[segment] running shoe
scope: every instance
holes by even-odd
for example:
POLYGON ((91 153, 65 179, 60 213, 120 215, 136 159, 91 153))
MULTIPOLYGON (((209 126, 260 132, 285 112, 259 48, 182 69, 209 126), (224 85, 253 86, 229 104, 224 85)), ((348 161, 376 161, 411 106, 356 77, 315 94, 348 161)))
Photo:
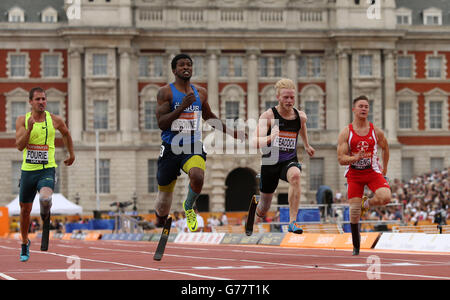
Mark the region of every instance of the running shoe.
POLYGON ((24 262, 28 261, 29 257, 29 248, 31 243, 29 239, 27 244, 22 244, 21 247, 20 261, 23 262, 24 262))
POLYGON ((365 205, 366 201, 368 204, 368 200, 369 200, 367 196, 363 196, 362 198, 361 209, 361 217, 365 216, 369 209, 369 207, 366 208, 365 205))
POLYGON ((302 228, 295 222, 291 222, 293 223, 290 223, 288 228, 288 232, 292 232, 296 234, 302 234, 303 232, 302 228))
POLYGON ((197 217, 195 211, 192 209, 190 209, 186 210, 185 205, 186 199, 183 203, 183 208, 185 212, 187 224, 187 226, 191 232, 192 232, 196 231, 198 226, 197 221, 197 217))

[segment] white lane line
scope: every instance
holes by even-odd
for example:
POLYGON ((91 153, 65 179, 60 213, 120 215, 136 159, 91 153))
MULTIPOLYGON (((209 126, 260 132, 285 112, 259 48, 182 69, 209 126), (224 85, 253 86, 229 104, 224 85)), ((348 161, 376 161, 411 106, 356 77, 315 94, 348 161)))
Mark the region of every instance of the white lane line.
POLYGON ((3 273, 0 273, 0 277, 1 277, 7 280, 17 280, 17 279, 7 275, 3 273))
MULTIPOLYGON (((318 266, 298 265, 292 264, 276 263, 260 261, 248 260, 241 260, 247 262, 254 263, 267 264, 281 266, 285 266, 302 268, 311 269, 317 269, 337 271, 341 271, 361 273, 366 273, 367 275, 367 270, 344 269, 340 268, 335 268, 318 266)), ((427 275, 413 274, 396 273, 386 272, 377 272, 377 274, 382 275, 391 275, 396 276, 413 277, 422 278, 439 279, 443 279, 450 280, 450 277, 438 276, 427 275)))
MULTIPOLYGON (((170 270, 153 268, 136 265, 129 264, 117 262, 100 260, 80 257, 80 261, 87 261, 99 263, 110 264, 127 267, 145 270, 156 271, 188 276, 193 277, 204 278, 214 280, 230 280, 232 279, 226 278, 195 274, 196 273, 181 272, 170 270)), ((32 253, 48 255, 52 255, 67 258, 73 258, 73 256, 65 255, 57 253, 51 252, 45 252, 29 250, 32 253)), ((16 249, 10 247, 0 246, 0 248, 11 249, 16 249)))

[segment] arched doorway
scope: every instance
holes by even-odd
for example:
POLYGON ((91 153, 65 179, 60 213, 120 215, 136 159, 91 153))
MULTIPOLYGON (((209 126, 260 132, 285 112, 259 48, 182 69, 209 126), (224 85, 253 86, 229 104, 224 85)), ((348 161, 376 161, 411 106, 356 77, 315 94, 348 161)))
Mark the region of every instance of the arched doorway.
POLYGON ((229 173, 226 179, 225 186, 226 184, 225 199, 225 211, 247 211, 248 209, 251 198, 257 191, 256 172, 249 168, 237 168, 229 173))

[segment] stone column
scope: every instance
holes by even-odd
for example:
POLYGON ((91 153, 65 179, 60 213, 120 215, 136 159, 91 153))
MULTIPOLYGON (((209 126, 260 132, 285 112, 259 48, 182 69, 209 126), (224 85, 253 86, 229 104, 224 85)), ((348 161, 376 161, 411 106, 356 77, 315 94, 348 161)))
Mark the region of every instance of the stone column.
POLYGON ((167 61, 167 66, 168 64, 167 71, 167 83, 171 83, 175 81, 175 79, 174 75, 172 71, 171 64, 172 59, 178 54, 180 53, 180 48, 170 47, 166 49, 167 61))
POLYGON ((247 49, 247 76, 248 80, 247 91, 247 119, 252 119, 256 121, 259 119, 259 101, 258 78, 258 61, 259 49, 247 49))
POLYGON ((81 53, 85 50, 81 48, 69 48, 68 55, 68 77, 69 81, 68 94, 68 112, 69 116, 68 120, 68 124, 71 135, 74 142, 81 142, 82 138, 83 126, 83 113, 82 106, 83 108, 82 79, 82 66, 81 53))
POLYGON ((220 53, 220 49, 207 49, 207 58, 208 70, 207 74, 208 80, 207 78, 208 88, 208 101, 212 111, 214 113, 220 118, 219 96, 218 83, 219 83, 218 76, 218 56, 220 53))
POLYGON ((299 94, 298 87, 298 74, 297 69, 298 71, 297 62, 297 58, 300 53, 300 51, 296 49, 287 49, 286 53, 287 59, 287 77, 293 81, 295 85, 296 89, 295 98, 295 107, 299 108, 298 92, 299 94))
POLYGON ((340 131, 351 122, 352 118, 350 114, 350 103, 351 101, 349 91, 349 51, 340 49, 338 53, 338 116, 338 127, 340 131))
POLYGON ((123 141, 130 142, 132 141, 132 132, 137 130, 138 126, 137 119, 137 91, 133 87, 137 85, 135 73, 135 68, 131 68, 132 64, 132 58, 133 54, 131 48, 120 48, 118 53, 120 57, 120 76, 119 80, 120 88, 120 129, 123 141))
POLYGON ((342 130, 339 127, 339 121, 336 117, 336 113, 339 108, 338 103, 339 99, 338 92, 337 63, 336 54, 334 49, 329 48, 325 50, 325 73, 326 81, 326 127, 328 130, 333 129, 338 130, 342 130))
POLYGON ((385 102, 384 112, 385 116, 385 133, 389 143, 397 143, 397 107, 396 103, 395 80, 395 74, 394 61, 395 57, 394 50, 384 50, 384 62, 385 102))

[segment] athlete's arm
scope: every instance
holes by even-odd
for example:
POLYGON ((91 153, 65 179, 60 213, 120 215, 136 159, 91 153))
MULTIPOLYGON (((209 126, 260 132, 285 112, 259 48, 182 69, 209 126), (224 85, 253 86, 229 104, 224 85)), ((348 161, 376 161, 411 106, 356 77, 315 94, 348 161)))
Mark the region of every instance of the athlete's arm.
POLYGON ((303 111, 299 111, 299 114, 301 122, 301 128, 299 132, 300 135, 303 142, 304 148, 306 152, 307 152, 309 156, 313 156, 315 152, 315 149, 309 145, 308 137, 307 132, 307 127, 306 123, 307 119, 306 115, 303 111))
POLYGON ((268 128, 273 125, 274 121, 274 115, 272 110, 269 109, 263 113, 258 120, 258 124, 253 135, 252 141, 252 146, 258 149, 263 147, 267 147, 279 134, 279 127, 276 125, 271 128, 271 133, 272 134, 268 135, 268 128))
POLYGON ((213 113, 210 107, 207 96, 207 91, 205 88, 196 86, 200 96, 202 103, 202 118, 211 126, 216 130, 222 131, 222 132, 231 136, 236 139, 240 139, 242 141, 247 137, 246 133, 235 129, 229 128, 213 113))
POLYGON ((338 161, 340 165, 349 165, 354 163, 364 157, 364 151, 362 151, 358 152, 356 156, 349 155, 349 147, 348 143, 349 131, 348 126, 341 131, 341 132, 338 137, 337 154, 338 161))
POLYGON ((51 114, 52 119, 55 129, 59 130, 59 131, 62 135, 63 142, 65 146, 65 147, 69 153, 69 157, 64 160, 64 165, 68 166, 72 165, 75 159, 74 149, 72 140, 71 135, 67 126, 62 118, 56 115, 51 114))
POLYGON ((33 128, 34 123, 34 119, 30 116, 29 121, 28 131, 25 127, 25 116, 18 116, 16 120, 16 147, 19 151, 23 151, 23 149, 25 149, 28 144, 30 136, 30 134, 33 128))
POLYGON ((374 125, 374 129, 377 137, 378 144, 382 150, 383 151, 382 158, 383 162, 382 171, 383 175, 386 176, 387 172, 388 163, 390 155, 389 154, 389 148, 387 140, 382 130, 375 126, 374 125))
POLYGON ((182 104, 178 106, 175 110, 171 111, 171 107, 170 106, 172 98, 172 94, 169 85, 166 85, 158 90, 157 96, 156 117, 158 124, 158 126, 162 131, 170 129, 173 121, 177 119, 183 111, 193 103, 195 102, 195 94, 191 93, 187 95, 183 98, 182 104))

